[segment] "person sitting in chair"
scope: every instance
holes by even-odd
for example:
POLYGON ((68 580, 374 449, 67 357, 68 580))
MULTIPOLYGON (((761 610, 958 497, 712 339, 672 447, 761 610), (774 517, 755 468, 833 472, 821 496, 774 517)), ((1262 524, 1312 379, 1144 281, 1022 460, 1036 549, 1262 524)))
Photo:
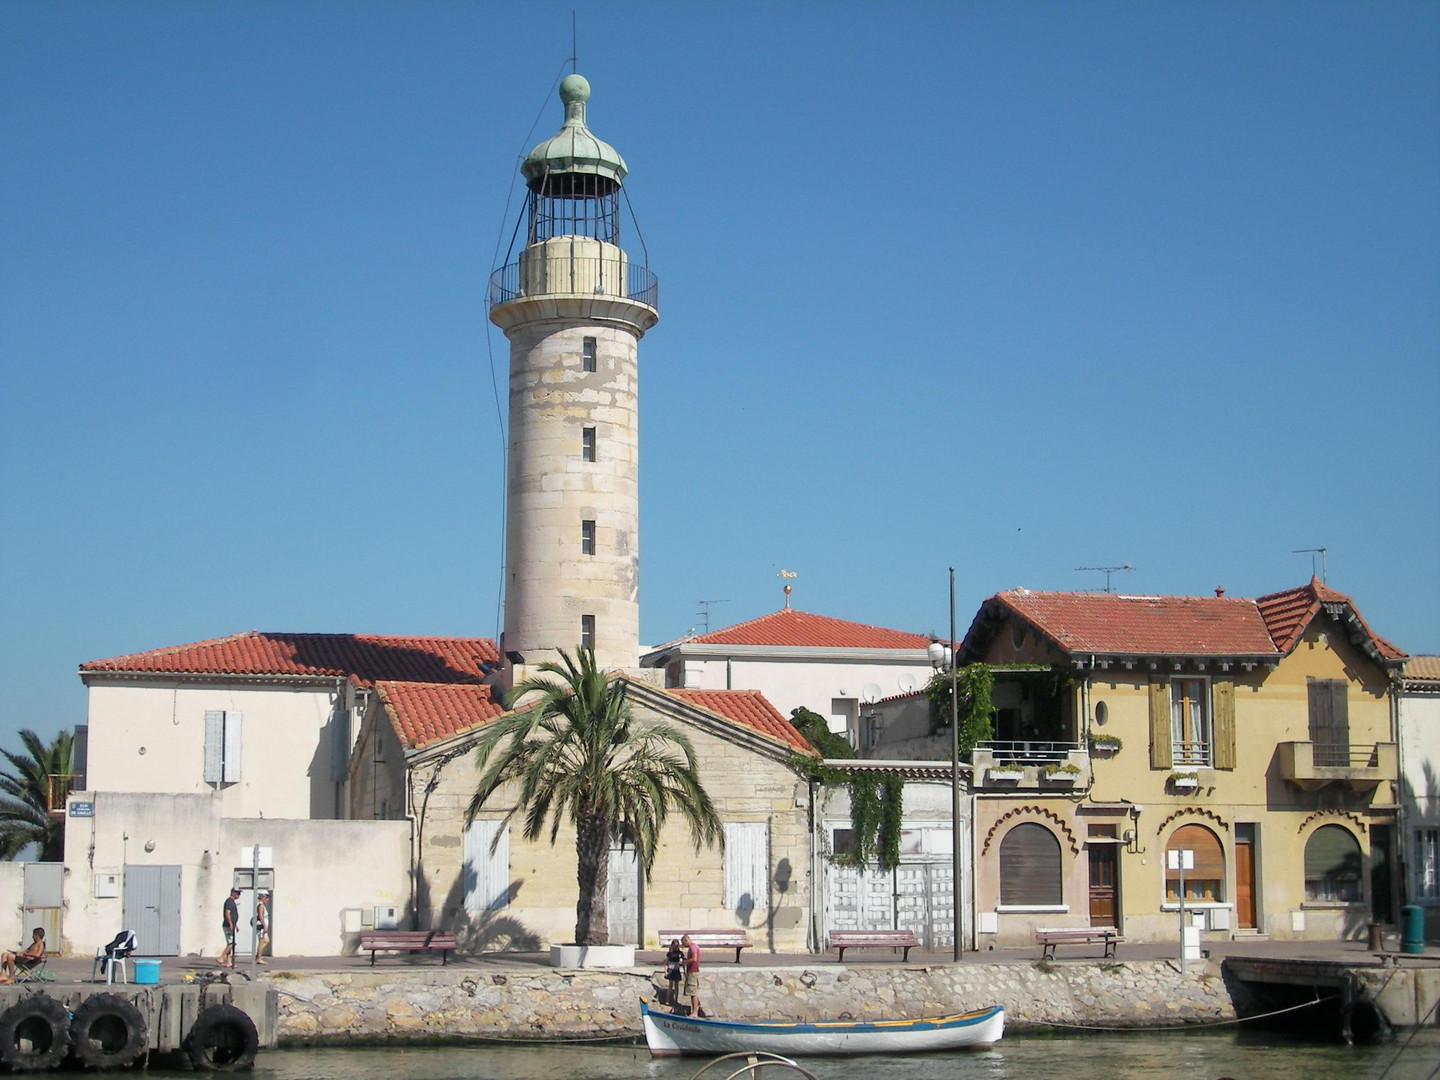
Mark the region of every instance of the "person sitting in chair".
POLYGON ((32 941, 29 947, 19 952, 0 952, 0 973, 3 973, 5 982, 13 982, 17 973, 17 968, 22 971, 36 965, 45 956, 45 932, 43 927, 35 927, 32 933, 32 941))

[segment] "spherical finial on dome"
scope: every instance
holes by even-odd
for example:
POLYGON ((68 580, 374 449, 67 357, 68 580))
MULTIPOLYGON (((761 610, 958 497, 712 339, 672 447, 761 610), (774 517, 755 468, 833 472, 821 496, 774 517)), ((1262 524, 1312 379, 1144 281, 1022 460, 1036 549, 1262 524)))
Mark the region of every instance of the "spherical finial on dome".
POLYGON ((590 84, 584 77, 577 74, 569 74, 562 79, 559 89, 559 95, 563 103, 567 105, 573 102, 588 102, 591 94, 590 84))

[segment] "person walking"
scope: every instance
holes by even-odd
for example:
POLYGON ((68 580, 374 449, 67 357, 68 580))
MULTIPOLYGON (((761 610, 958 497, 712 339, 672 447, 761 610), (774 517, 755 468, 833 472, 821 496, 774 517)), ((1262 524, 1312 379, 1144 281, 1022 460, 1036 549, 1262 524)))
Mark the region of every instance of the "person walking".
POLYGON ((706 1015, 700 1005, 699 993, 700 987, 700 950, 688 933, 680 939, 686 953, 683 993, 690 998, 690 1015, 704 1018, 706 1015))
POLYGON ((238 921, 238 900, 241 894, 240 888, 232 888, 223 906, 222 926, 226 944, 219 957, 218 962, 221 967, 234 968, 234 954, 238 921))
POLYGON ((266 964, 265 955, 271 940, 269 911, 270 895, 268 891, 263 891, 258 894, 255 916, 257 937, 256 950, 256 960, 258 964, 266 964))

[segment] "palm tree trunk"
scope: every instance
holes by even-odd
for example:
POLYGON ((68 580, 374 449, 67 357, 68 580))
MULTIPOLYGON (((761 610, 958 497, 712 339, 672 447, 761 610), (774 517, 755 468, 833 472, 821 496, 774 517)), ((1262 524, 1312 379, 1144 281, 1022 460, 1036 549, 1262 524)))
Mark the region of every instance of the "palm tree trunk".
POLYGON ((582 815, 577 837, 577 880, 579 891, 577 906, 576 943, 580 945, 608 945, 608 917, 606 899, 610 829, 609 822, 598 815, 582 815))

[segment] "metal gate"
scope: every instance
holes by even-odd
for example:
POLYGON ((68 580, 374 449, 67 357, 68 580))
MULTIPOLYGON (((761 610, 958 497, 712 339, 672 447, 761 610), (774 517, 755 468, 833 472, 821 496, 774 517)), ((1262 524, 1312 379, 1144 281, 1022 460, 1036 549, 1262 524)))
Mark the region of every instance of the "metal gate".
POLYGON ((635 848, 631 846, 623 848, 615 847, 610 849, 607 876, 606 903, 609 940, 612 944, 644 944, 640 939, 640 868, 635 848))
MULTIPOLYGON (((124 869, 123 908, 123 926, 114 930, 129 929, 136 933, 137 953, 147 956, 174 956, 180 954, 181 867, 177 865, 126 865, 124 869)), ((218 909, 215 918, 215 936, 218 941, 222 936, 218 909)))
POLYGON ((825 870, 825 928, 837 930, 906 929, 912 931, 927 951, 943 951, 953 947, 953 912, 952 869, 949 861, 901 862, 894 872, 883 872, 873 867, 866 870, 827 863, 825 870))
POLYGON ((44 928, 48 951, 56 952, 60 949, 63 896, 64 863, 42 862, 24 863, 22 932, 27 945, 32 931, 36 927, 44 928))

